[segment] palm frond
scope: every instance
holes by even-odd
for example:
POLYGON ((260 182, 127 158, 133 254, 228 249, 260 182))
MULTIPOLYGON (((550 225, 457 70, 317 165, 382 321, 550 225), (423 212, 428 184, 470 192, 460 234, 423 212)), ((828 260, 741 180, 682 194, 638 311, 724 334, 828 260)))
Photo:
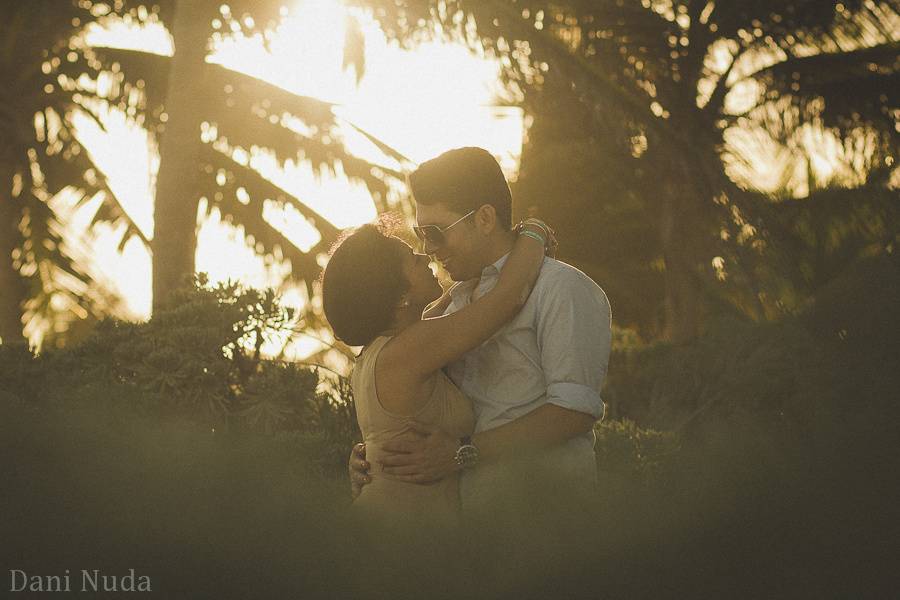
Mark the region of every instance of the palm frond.
POLYGON ((858 11, 864 4, 864 0, 790 0, 786 1, 772 0, 749 0, 740 2, 716 2, 709 22, 716 23, 718 35, 729 38, 738 38, 741 29, 752 33, 753 28, 758 28, 766 35, 781 38, 791 35, 796 36, 798 31, 810 33, 821 33, 827 30, 834 22, 839 6, 851 11, 858 11))
POLYGON ((302 251, 289 239, 264 219, 262 209, 263 203, 259 201, 246 205, 241 202, 233 195, 228 194, 211 206, 217 206, 226 220, 242 227, 247 237, 262 254, 275 255, 290 261, 292 276, 296 279, 310 283, 316 279, 321 268, 316 260, 317 253, 328 247, 327 243, 320 243, 317 247, 309 252, 302 251))
POLYGON ((349 178, 363 182, 371 193, 384 195, 388 190, 383 177, 373 171, 372 164, 349 153, 340 142, 337 131, 332 127, 325 130, 315 129, 306 136, 291 130, 288 123, 274 122, 262 114, 253 114, 249 108, 227 100, 222 103, 211 103, 204 113, 206 120, 215 125, 219 136, 226 138, 230 144, 245 147, 256 145, 271 149, 280 163, 284 163, 290 160, 295 162, 310 161, 315 173, 325 169, 335 175, 338 163, 349 178))
POLYGON ((243 188, 252 200, 259 205, 261 212, 262 201, 268 199, 292 205, 309 223, 319 231, 323 238, 335 239, 340 232, 330 222, 307 205, 264 177, 248 166, 240 165, 208 145, 203 146, 202 159, 210 165, 206 172, 208 180, 200 182, 200 189, 214 189, 222 193, 223 197, 237 197, 238 188, 243 188), (220 167, 231 173, 231 176, 227 176, 221 186, 216 179, 220 167))
MULTIPOLYGON (((410 168, 416 163, 398 150, 389 145, 379 138, 351 122, 346 121, 352 128, 361 134, 384 154, 398 163, 405 168, 410 168)), ((392 170, 382 166, 380 168, 390 175, 401 180, 404 178, 404 174, 398 171, 392 170)))
POLYGON ((113 70, 114 75, 120 71, 134 87, 138 88, 144 97, 143 108, 149 114, 159 113, 164 105, 171 63, 170 57, 138 50, 104 47, 95 47, 91 50, 105 67, 113 70))
POLYGON ((348 16, 346 20, 346 35, 342 68, 346 70, 352 68, 355 73, 357 84, 361 80, 365 73, 366 68, 365 49, 365 37, 358 20, 352 16, 348 16))
POLYGON ((831 124, 840 124, 856 116, 855 120, 862 120, 874 125, 883 131, 896 133, 894 112, 900 104, 900 41, 874 47, 839 53, 825 53, 797 58, 791 58, 755 73, 752 77, 767 85, 769 98, 788 95, 801 99, 825 99, 823 117, 831 124))
POLYGON ((324 127, 333 123, 334 116, 333 112, 334 104, 313 97, 298 95, 282 88, 249 75, 237 72, 215 64, 207 64, 204 82, 213 98, 226 92, 237 105, 256 107, 269 114, 280 115, 285 113, 299 117, 309 126, 324 127))

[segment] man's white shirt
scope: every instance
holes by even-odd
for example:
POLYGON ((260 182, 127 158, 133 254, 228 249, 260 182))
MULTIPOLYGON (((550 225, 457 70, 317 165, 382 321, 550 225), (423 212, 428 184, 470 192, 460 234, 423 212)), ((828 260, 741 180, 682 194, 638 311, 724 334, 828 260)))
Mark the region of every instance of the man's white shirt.
MULTIPOLYGON (((604 406, 600 393, 607 370, 611 338, 611 313, 608 300, 602 289, 585 274, 572 266, 550 258, 545 258, 537 282, 523 309, 507 324, 487 341, 447 368, 448 374, 455 384, 473 401, 476 420, 476 432, 492 429, 514 420, 548 403, 603 418, 604 406)), ((593 433, 589 432, 543 454, 539 461, 555 471, 592 483, 596 476, 593 448, 593 433)), ((495 286, 508 254, 483 270, 480 278, 458 284, 451 292, 452 301, 445 313, 457 311, 495 286)), ((484 466, 465 473, 462 482, 463 503, 480 494, 502 467, 495 469, 484 466)))

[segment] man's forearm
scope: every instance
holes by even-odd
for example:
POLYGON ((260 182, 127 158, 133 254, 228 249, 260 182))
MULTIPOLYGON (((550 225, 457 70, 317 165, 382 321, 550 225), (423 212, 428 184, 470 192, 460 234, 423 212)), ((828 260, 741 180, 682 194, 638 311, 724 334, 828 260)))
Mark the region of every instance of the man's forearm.
POLYGON ((537 451, 560 444, 591 430, 596 420, 593 415, 568 409, 552 404, 546 404, 531 412, 497 428, 476 434, 473 438, 473 443, 478 448, 481 462, 492 462, 508 455, 519 456, 530 451, 537 451))

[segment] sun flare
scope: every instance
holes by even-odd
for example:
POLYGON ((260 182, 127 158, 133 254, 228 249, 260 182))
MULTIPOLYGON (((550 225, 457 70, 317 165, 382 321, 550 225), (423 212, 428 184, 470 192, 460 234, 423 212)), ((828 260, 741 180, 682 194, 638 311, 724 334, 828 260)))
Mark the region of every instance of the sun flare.
MULTIPOLYGON (((215 38, 207 61, 256 77, 299 95, 310 96, 335 104, 342 141, 352 155, 380 164, 387 160, 359 130, 366 131, 402 153, 415 164, 456 146, 473 145, 487 148, 497 157, 508 177, 516 178, 524 134, 523 111, 502 101, 510 95, 500 81, 500 62, 479 56, 459 44, 428 42, 406 50, 388 41, 375 20, 364 12, 347 9, 337 0, 298 0, 273 32, 267 48, 260 36, 227 35, 215 38), (365 74, 357 81, 356 74, 343 68, 345 26, 349 14, 356 19, 365 38, 365 74)), ((152 197, 159 157, 152 137, 138 123, 117 109, 103 107, 99 112, 106 131, 78 113, 72 116, 83 144, 107 176, 112 189, 147 238, 153 235, 152 197)), ((300 160, 280 164, 271 152, 255 147, 248 150, 247 163, 261 175, 298 198, 340 229, 370 221, 377 215, 376 206, 365 186, 348 178, 338 162, 333 172, 315 170, 308 161, 300 160)), ((209 273, 211 281, 237 280, 251 286, 281 288, 287 305, 301 306, 309 300, 290 279, 290 269, 265 258, 246 245, 244 231, 227 222, 203 200, 198 215, 197 270, 209 273)), ((109 275, 107 279, 124 301, 120 316, 138 319, 149 318, 151 265, 148 247, 132 240, 119 249, 122 231, 88 226, 90 219, 72 217, 69 235, 93 246, 93 264, 109 275)), ((110 18, 101 26, 94 25, 84 33, 88 45, 137 49, 172 56, 172 38, 159 21, 140 24, 110 18)), ((318 232, 298 213, 270 202, 265 205, 264 218, 302 250, 308 250, 318 239, 318 232)), ((300 357, 320 348, 320 343, 306 340, 284 350, 287 357, 300 357)), ((392 188, 388 205, 404 191, 392 188)), ((282 348, 273 342, 266 350, 277 354, 282 348)), ((95 204, 85 204, 80 211, 96 210, 95 204)))

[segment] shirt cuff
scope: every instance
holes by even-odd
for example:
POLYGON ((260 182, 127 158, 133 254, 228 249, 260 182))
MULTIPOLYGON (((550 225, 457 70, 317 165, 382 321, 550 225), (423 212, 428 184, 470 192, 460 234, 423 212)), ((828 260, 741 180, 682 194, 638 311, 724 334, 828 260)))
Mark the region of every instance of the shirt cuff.
POLYGON ((547 389, 547 402, 572 410, 589 414, 601 421, 605 413, 605 405, 600 396, 595 390, 582 384, 567 382, 550 384, 547 389))

